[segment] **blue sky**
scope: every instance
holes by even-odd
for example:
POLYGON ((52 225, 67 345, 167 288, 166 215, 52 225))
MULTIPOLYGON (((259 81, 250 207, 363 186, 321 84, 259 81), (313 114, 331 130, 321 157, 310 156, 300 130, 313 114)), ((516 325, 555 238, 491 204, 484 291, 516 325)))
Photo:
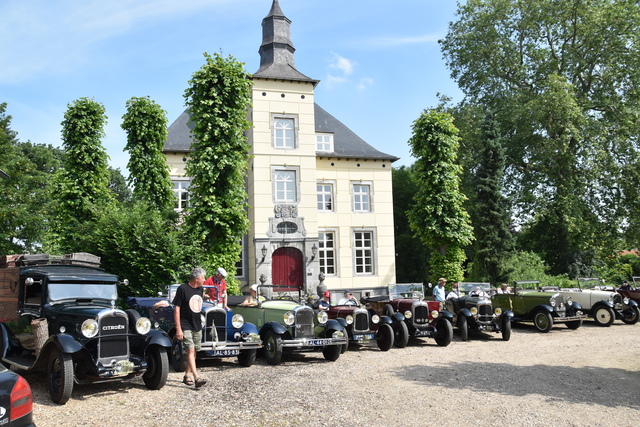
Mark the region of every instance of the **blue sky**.
MULTIPOLYGON (((2 0, 0 4, 0 103, 7 102, 7 113, 12 116, 11 127, 23 141, 61 146, 61 126, 68 104, 81 97, 93 98, 105 106, 108 119, 103 143, 110 157, 110 165, 127 173, 126 135, 120 127, 128 99, 147 95, 165 110, 171 124, 185 108, 183 94, 193 73, 204 64, 203 52, 234 55, 251 74, 258 69, 262 19, 268 14, 273 0, 2 0)), ((444 93, 459 102, 463 96, 451 79, 437 41, 445 36, 449 22, 455 19, 456 2, 451 0, 279 0, 281 10, 291 21, 291 36, 295 49, 296 68, 305 75, 321 81, 315 92, 315 101, 375 148, 401 158, 394 166, 413 164, 407 142, 411 135, 411 125, 423 110, 437 105, 437 93, 444 93)))

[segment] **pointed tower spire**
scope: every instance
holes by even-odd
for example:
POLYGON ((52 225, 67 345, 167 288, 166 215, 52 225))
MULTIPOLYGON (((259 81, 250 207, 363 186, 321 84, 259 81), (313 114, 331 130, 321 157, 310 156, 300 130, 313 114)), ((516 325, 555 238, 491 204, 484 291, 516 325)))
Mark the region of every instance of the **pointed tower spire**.
POLYGON ((291 40, 290 33, 290 28, 291 22, 283 13, 280 7, 278 0, 273 0, 272 6, 270 12, 262 21, 262 43, 259 50, 260 58, 260 69, 254 73, 253 77, 279 79, 299 81, 308 81, 315 85, 320 81, 309 78, 296 70, 294 56, 295 49, 291 40))

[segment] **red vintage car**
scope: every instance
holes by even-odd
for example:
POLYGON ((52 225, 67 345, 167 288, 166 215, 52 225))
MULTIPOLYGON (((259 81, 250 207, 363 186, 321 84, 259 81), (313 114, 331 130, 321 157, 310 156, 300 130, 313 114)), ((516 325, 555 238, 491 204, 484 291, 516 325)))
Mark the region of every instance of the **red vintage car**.
POLYGON ((347 349, 349 344, 366 345, 376 343, 379 349, 383 351, 387 351, 394 345, 394 332, 392 328, 392 320, 387 316, 380 316, 372 310, 358 305, 348 305, 333 305, 326 311, 328 315, 329 319, 337 319, 343 326, 348 334, 349 343, 343 347, 343 353, 347 349))
POLYGON ((401 348, 407 345, 409 338, 434 338, 438 346, 446 346, 450 344, 453 334, 452 321, 454 316, 449 311, 443 310, 440 302, 424 300, 424 286, 420 283, 413 283, 409 284, 388 284, 388 295, 370 297, 366 299, 367 306, 381 316, 389 316, 392 321, 392 327, 394 331, 394 344, 401 348))

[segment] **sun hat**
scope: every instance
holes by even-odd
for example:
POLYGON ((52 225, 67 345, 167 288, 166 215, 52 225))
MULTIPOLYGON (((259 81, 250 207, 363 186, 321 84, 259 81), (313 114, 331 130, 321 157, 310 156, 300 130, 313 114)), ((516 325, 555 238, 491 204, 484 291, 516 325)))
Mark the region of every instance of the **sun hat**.
POLYGON ((258 286, 259 285, 255 284, 250 286, 250 290, 253 291, 257 292, 258 288, 258 286))
POLYGON ((227 275, 227 274, 226 270, 222 267, 221 267, 217 269, 216 273, 222 275, 224 277, 228 276, 227 275))

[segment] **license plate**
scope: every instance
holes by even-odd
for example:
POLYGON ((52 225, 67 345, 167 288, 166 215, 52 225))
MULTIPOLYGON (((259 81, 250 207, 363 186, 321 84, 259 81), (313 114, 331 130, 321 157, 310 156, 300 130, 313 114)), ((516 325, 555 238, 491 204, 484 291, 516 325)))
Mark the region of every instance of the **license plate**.
POLYGON ((314 340, 310 340, 306 343, 311 346, 324 346, 329 344, 330 342, 330 340, 324 339, 316 339, 314 340))
POLYGON ((239 355, 239 350, 237 349, 231 349, 227 350, 210 350, 205 353, 209 356, 214 356, 212 357, 221 356, 235 356, 239 355))
POLYGON ((362 341, 373 340, 375 337, 373 333, 369 334, 366 334, 354 335, 353 338, 355 341, 362 341))
POLYGON ((430 335, 430 331, 426 330, 416 330, 415 332, 415 336, 419 337, 423 337, 428 336, 430 335))

